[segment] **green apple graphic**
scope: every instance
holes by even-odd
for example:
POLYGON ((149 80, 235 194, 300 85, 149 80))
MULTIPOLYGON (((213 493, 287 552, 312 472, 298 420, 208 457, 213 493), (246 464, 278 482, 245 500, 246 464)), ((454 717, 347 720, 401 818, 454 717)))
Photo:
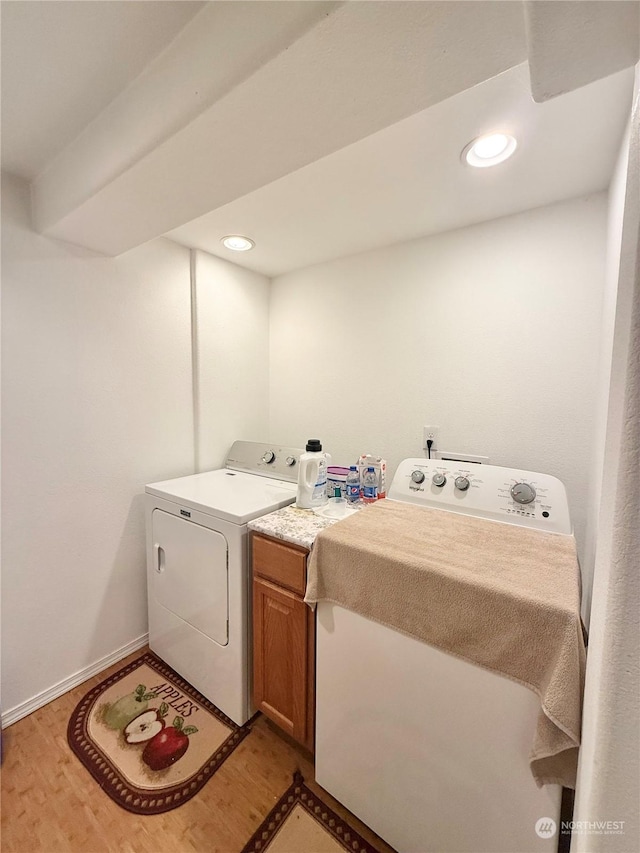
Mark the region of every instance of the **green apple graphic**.
POLYGON ((155 693, 147 693, 145 685, 139 684, 135 691, 120 698, 105 710, 103 718, 106 725, 111 728, 117 730, 122 730, 136 717, 147 709, 149 700, 157 697, 155 693))

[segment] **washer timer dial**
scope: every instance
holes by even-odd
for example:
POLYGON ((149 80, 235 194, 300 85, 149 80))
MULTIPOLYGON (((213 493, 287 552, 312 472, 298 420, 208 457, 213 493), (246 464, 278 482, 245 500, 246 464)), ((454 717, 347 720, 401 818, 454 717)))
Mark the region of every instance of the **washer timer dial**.
POLYGON ((513 485, 510 490, 511 496, 515 502, 523 505, 531 503, 536 499, 536 491, 532 486, 524 482, 520 482, 513 485))
POLYGON ((461 491, 465 491, 469 489, 470 485, 470 482, 468 478, 464 476, 458 476, 455 480, 455 488, 461 491))
POLYGON ((264 453, 262 457, 262 461, 267 464, 268 464, 272 463, 275 459, 275 455, 274 451, 270 450, 269 450, 264 453))

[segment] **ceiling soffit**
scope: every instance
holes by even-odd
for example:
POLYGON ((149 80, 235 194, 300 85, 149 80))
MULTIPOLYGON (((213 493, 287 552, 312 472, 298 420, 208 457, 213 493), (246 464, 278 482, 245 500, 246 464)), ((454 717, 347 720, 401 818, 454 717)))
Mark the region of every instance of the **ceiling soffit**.
POLYGON ((639 58, 640 42, 640 3, 636 0, 525 0, 524 8, 533 100, 541 102, 576 89, 636 64, 639 58))
MULTIPOLYGON (((279 21, 272 29, 271 57, 261 56, 257 70, 247 57, 245 77, 234 84, 210 88, 203 105, 196 97, 194 112, 177 116, 171 109, 172 68, 181 68, 180 57, 194 52, 190 66, 203 71, 209 42, 204 31, 221 32, 213 10, 199 13, 157 62, 102 115, 79 136, 33 184, 34 218, 38 231, 114 256, 153 238, 520 63, 527 55, 521 4, 494 2, 419 3, 401 2, 324 4, 312 22, 301 9, 296 23, 279 21), (140 141, 135 127, 143 133, 147 121, 153 126, 153 134, 140 141), (142 89, 146 95, 137 110, 131 109, 142 89), (284 28, 286 37, 278 37, 278 27, 284 28)), ((295 4, 267 4, 263 6, 287 7, 295 4)))

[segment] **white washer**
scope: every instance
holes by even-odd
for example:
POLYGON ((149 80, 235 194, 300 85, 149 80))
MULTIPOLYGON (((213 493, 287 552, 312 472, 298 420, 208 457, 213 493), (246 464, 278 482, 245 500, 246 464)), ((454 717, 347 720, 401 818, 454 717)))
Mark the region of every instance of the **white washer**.
MULTIPOLYGON (((317 608, 316 781, 401 853, 527 853, 556 850, 559 835, 548 833, 549 820, 535 826, 542 817, 560 824, 561 787, 555 785, 538 788, 531 774, 528 758, 540 709, 539 698, 529 689, 339 606, 320 601, 317 608)), ((519 525, 560 534, 571 534, 567 497, 562 483, 554 477, 518 470, 437 460, 407 459, 399 465, 387 498, 519 525)))
POLYGON ((237 724, 244 724, 252 714, 250 692, 250 637, 248 543, 247 522, 291 503, 295 500, 300 449, 238 441, 231 448, 225 468, 147 485, 146 492, 147 568, 150 648, 237 724))

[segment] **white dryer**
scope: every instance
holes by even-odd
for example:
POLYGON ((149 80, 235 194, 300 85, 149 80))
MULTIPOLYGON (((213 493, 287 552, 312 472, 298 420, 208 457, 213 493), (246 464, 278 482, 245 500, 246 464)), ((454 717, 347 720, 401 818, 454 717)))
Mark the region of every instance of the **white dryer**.
POLYGON ((244 724, 252 714, 250 692, 250 612, 247 522, 295 501, 298 463, 301 450, 238 440, 232 447, 225 468, 146 485, 147 569, 150 648, 237 724, 244 724))

